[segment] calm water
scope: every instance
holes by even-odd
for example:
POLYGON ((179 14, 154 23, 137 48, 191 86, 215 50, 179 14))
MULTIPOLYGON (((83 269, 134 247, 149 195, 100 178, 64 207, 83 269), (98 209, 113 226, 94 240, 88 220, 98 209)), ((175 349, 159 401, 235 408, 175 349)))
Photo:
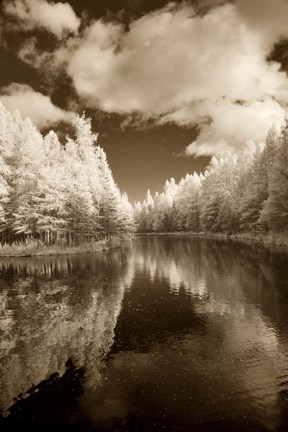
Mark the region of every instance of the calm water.
POLYGON ((184 431, 252 431, 288 431, 288 256, 272 254, 260 248, 225 241, 199 240, 187 237, 140 237, 129 247, 100 254, 0 262, 0 411, 0 429, 22 431, 184 431))

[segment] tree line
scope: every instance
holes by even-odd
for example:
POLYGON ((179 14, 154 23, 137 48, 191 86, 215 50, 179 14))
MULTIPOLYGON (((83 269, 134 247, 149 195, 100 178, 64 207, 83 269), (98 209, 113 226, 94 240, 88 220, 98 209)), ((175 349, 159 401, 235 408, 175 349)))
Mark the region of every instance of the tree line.
POLYGON ((279 135, 271 128, 265 144, 257 145, 250 143, 239 155, 227 153, 225 157, 219 158, 213 157, 205 172, 200 174, 188 174, 177 184, 173 178, 166 181, 163 191, 152 196, 149 190, 143 203, 135 203, 135 219, 139 232, 163 232, 182 231, 226 233, 254 232, 277 232, 287 230, 288 216, 288 120, 286 120, 279 135))
POLYGON ((53 130, 43 136, 28 118, 23 119, 17 111, 11 115, 0 102, 0 240, 2 244, 29 239, 38 239, 48 243, 63 241, 71 244, 100 239, 126 233, 134 230, 133 208, 129 201, 126 193, 122 194, 116 184, 108 164, 104 150, 97 143, 97 135, 93 134, 90 120, 83 115, 75 117, 72 123, 73 129, 73 137, 67 137, 63 146, 53 130))
POLYGON ((228 153, 222 158, 213 157, 204 174, 188 174, 177 184, 173 178, 166 181, 162 192, 152 196, 149 190, 143 203, 136 203, 133 209, 126 193, 121 193, 113 177, 104 151, 97 143, 97 136, 92 132, 91 119, 76 115, 72 123, 74 137, 67 137, 63 145, 53 130, 43 136, 28 118, 23 119, 17 110, 13 115, 0 103, 0 240, 1 244, 30 239, 39 239, 48 244, 60 241, 72 244, 126 234, 136 229, 140 232, 165 232, 180 231, 232 233, 245 232, 274 232, 285 231, 288 221, 288 119, 278 135, 272 128, 268 133, 265 145, 250 144, 239 154, 228 153))

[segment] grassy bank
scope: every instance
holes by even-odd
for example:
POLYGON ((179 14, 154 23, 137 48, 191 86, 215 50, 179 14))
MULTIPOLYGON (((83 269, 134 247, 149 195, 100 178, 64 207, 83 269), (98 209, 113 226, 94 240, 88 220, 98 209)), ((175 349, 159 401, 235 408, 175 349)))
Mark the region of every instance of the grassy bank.
POLYGON ((111 238, 99 241, 94 241, 77 245, 68 245, 64 243, 60 243, 48 245, 40 241, 33 240, 24 242, 11 244, 12 245, 6 244, 0 246, 0 258, 40 256, 58 255, 75 254, 89 253, 106 251, 114 248, 118 248, 122 246, 125 240, 117 237, 111 238))

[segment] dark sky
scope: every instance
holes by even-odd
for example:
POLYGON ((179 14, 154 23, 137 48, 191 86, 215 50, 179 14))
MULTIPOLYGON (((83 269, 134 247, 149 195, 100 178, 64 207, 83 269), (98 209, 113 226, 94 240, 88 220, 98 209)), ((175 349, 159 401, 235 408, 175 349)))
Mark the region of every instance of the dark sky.
POLYGON ((70 0, 65 2, 66 9, 45 9, 47 5, 54 8, 57 0, 9 0, 2 3, 0 59, 0 100, 10 109, 19 108, 23 115, 29 115, 41 129, 53 128, 61 133, 69 111, 86 112, 92 119, 93 129, 100 133, 99 143, 105 150, 116 181, 122 190, 126 190, 131 200, 142 200, 148 188, 153 192, 160 190, 167 178, 174 177, 177 181, 188 172, 204 170, 213 154, 220 155, 227 150, 239 150, 248 139, 263 141, 268 127, 282 118, 288 99, 283 89, 286 85, 287 56, 286 33, 288 10, 286 0, 276 0, 272 11, 267 0, 240 0, 233 4, 222 1, 196 0, 188 2, 176 2, 168 8, 166 0, 70 0), (41 106, 32 109, 38 98, 49 120, 49 125, 40 116, 41 106), (265 127, 260 134, 261 122, 265 122, 265 127), (230 33, 239 27, 239 33, 230 33), (69 30, 64 34, 65 24, 69 30), (253 37, 257 34, 260 43, 253 37), (259 3, 263 6, 259 13, 259 3))
MULTIPOLYGON (((210 157, 193 157, 177 156, 179 153, 184 151, 186 145, 191 142, 193 135, 195 138, 195 130, 182 128, 172 125, 159 127, 144 131, 139 131, 131 129, 122 132, 118 130, 113 130, 108 126, 106 130, 107 135, 100 136, 100 143, 106 152, 115 177, 121 189, 126 190, 131 200, 142 200, 148 188, 153 192, 162 190, 165 180, 174 177, 177 182, 187 173, 198 171, 203 171, 209 162, 210 157)), ((99 124, 98 130, 101 132, 102 128, 99 124)))

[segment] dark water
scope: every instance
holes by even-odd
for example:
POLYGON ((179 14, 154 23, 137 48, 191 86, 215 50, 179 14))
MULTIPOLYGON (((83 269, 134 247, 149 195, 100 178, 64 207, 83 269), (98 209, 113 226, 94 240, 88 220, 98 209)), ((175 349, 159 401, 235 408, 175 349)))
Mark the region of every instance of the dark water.
POLYGON ((140 237, 129 247, 100 254, 0 262, 0 384, 0 430, 59 431, 234 431, 288 431, 288 256, 273 254, 258 247, 223 241, 199 240, 187 237, 140 237))

